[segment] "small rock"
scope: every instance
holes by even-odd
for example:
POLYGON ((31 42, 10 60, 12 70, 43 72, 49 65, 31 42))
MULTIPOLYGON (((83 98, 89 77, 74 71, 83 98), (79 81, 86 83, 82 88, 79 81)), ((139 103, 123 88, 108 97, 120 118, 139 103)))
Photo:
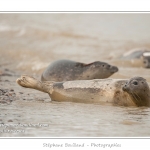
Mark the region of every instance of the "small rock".
POLYGON ((12 76, 12 74, 7 73, 3 73, 2 76, 12 76))
POLYGON ((9 80, 5 80, 5 82, 11 82, 9 80))
POLYGON ((8 102, 4 100, 0 100, 1 105, 2 104, 6 104, 8 102))
POLYGON ((0 99, 3 101, 1 103, 6 103, 4 102, 5 100, 7 104, 8 103, 12 102, 12 101, 16 100, 16 94, 13 89, 0 89, 0 99))
POLYGON ((9 122, 13 122, 10 118, 8 121, 9 122))
POLYGON ((6 68, 3 70, 8 71, 10 70, 6 68))
POLYGON ((3 97, 2 100, 6 100, 6 101, 10 100, 9 97, 3 97))
POLYGON ((13 98, 10 98, 9 101, 12 102, 13 100, 13 98))
POLYGON ((8 93, 3 94, 6 96, 9 96, 8 93))
POLYGON ((21 94, 23 94, 23 92, 18 92, 21 94))

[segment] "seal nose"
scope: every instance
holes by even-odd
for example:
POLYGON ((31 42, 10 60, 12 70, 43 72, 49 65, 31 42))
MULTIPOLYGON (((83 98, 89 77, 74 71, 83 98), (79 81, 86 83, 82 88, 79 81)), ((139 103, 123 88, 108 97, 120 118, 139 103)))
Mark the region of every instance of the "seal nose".
POLYGON ((123 91, 127 91, 128 87, 127 89, 127 82, 122 88, 123 91))
POLYGON ((115 67, 115 71, 118 72, 119 71, 118 67, 115 67))
POLYGON ((122 90, 125 91, 126 89, 126 85, 122 87, 122 90))
POLYGON ((114 66, 109 67, 113 70, 111 72, 113 73, 118 72, 119 68, 118 70, 118 67, 114 66))

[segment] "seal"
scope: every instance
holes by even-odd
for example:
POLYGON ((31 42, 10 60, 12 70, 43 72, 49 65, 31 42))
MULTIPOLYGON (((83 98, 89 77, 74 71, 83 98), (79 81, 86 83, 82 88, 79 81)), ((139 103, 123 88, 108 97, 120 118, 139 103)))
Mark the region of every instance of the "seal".
POLYGON ((124 60, 124 64, 126 62, 130 62, 131 64, 132 65, 138 67, 150 68, 150 58, 149 56, 145 56, 149 54, 150 57, 150 49, 149 51, 149 49, 145 48, 141 48, 139 49, 135 49, 131 50, 124 54, 123 55, 121 58, 123 63, 124 60))
POLYGON ((150 68, 150 52, 144 52, 143 55, 143 63, 145 68, 150 68))
POLYGON ((69 60, 57 60, 50 64, 42 74, 41 79, 41 81, 58 81, 56 82, 62 81, 79 80, 85 80, 98 79, 102 79, 106 78, 110 76, 118 71, 118 68, 109 64, 104 62, 96 61, 92 63, 86 64, 69 60))
POLYGON ((24 75, 20 77, 22 78, 18 78, 16 82, 21 86, 23 87, 35 89, 43 92, 48 93, 52 101, 56 101, 60 102, 65 101, 73 102, 92 103, 111 104, 123 106, 150 106, 150 90, 148 85, 145 79, 141 77, 134 77, 128 80, 124 79, 104 79, 84 80, 80 80, 70 81, 58 82, 48 81, 42 82, 32 77, 25 75, 24 75))

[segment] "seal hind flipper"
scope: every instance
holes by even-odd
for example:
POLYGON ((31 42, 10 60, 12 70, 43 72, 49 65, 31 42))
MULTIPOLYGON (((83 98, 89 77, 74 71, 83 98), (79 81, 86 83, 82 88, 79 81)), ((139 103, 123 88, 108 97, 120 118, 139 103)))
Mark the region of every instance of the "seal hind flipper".
POLYGON ((42 82, 38 80, 33 77, 31 77, 27 75, 22 75, 20 79, 19 77, 16 81, 19 85, 26 88, 30 88, 38 90, 43 92, 48 93, 50 92, 50 94, 52 90, 52 86, 54 82, 55 81, 52 81, 42 82))

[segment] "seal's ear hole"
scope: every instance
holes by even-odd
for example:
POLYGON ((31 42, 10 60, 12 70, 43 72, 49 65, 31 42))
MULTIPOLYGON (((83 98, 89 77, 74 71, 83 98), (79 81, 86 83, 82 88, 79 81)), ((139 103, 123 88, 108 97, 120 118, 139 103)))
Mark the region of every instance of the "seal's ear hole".
POLYGON ((103 64, 102 66, 104 67, 106 65, 103 64))
POLYGON ((138 83, 139 82, 135 81, 131 84, 138 85, 138 83))

